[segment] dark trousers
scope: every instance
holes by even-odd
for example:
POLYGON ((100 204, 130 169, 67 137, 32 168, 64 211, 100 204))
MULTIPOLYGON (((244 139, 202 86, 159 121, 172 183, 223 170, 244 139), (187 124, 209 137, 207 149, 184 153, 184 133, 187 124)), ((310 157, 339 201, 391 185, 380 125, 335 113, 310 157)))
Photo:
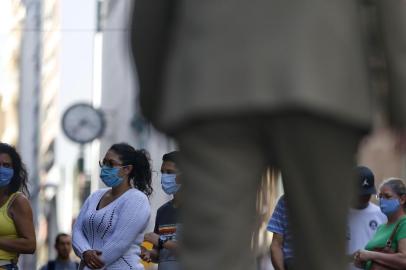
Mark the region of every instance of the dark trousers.
POLYGON ((355 165, 355 155, 361 134, 358 130, 329 120, 302 114, 293 114, 268 117, 254 117, 221 119, 214 121, 202 121, 193 123, 178 132, 177 137, 182 156, 181 165, 183 184, 183 231, 181 261, 183 270, 255 270, 254 258, 250 248, 252 232, 257 217, 255 205, 257 190, 266 166, 275 166, 281 169, 288 206, 291 226, 294 239, 295 261, 296 269, 328 270, 342 270, 346 268, 345 253, 345 234, 347 209, 354 184, 352 170, 355 165))
POLYGON ((293 258, 288 258, 284 260, 284 264, 285 270, 292 270, 293 268, 293 258))
POLYGON ((15 264, 9 264, 1 266, 0 265, 0 270, 18 270, 18 266, 15 264))

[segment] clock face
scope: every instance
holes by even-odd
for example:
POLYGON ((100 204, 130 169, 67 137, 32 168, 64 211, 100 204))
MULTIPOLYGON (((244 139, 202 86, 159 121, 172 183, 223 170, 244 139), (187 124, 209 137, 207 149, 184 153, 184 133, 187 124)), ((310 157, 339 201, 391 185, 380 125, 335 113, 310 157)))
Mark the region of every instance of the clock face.
POLYGON ((62 121, 62 125, 64 132, 68 138, 75 142, 83 144, 90 142, 97 138, 101 136, 104 130, 105 125, 104 118, 102 112, 92 107, 91 105, 83 103, 78 103, 68 108, 64 113, 62 121))

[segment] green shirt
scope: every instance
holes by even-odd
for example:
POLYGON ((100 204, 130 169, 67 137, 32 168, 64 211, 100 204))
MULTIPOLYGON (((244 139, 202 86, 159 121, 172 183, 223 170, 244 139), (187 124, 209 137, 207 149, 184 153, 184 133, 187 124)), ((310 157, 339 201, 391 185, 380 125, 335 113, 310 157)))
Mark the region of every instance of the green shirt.
MULTIPOLYGON (((395 223, 391 224, 383 224, 378 227, 377 231, 373 237, 368 243, 365 248, 367 250, 372 251, 376 248, 381 248, 385 247, 386 243, 389 239, 397 223, 396 221, 395 223)), ((396 251, 398 247, 398 241, 404 238, 406 238, 406 222, 403 222, 404 221, 406 220, 406 215, 399 220, 399 222, 402 222, 399 226, 395 235, 392 245, 392 250, 396 251)), ((371 266, 371 261, 368 261, 366 265, 366 270, 369 270, 371 266)))

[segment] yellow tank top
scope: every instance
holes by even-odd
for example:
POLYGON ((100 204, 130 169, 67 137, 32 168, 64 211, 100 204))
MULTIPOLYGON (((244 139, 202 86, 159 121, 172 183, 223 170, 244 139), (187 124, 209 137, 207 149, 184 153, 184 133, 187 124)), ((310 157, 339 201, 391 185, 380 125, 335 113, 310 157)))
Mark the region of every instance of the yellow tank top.
MULTIPOLYGON (((3 238, 15 239, 18 237, 15 225, 13 221, 9 216, 7 212, 8 212, 9 206, 10 204, 18 193, 14 193, 9 196, 9 197, 7 201, 0 208, 0 237, 3 238)), ((0 249, 0 260, 12 260, 17 258, 18 254, 0 249)))

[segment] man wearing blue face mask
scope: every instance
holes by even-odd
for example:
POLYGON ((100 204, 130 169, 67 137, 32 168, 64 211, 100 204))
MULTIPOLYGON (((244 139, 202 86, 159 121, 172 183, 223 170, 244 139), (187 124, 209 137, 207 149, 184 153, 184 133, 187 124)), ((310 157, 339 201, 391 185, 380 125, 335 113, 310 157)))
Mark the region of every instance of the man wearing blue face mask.
POLYGON ((178 193, 181 187, 179 173, 177 164, 179 153, 177 150, 164 155, 162 159, 163 160, 161 168, 161 184, 164 192, 169 195, 173 195, 173 199, 161 206, 157 211, 155 226, 153 232, 145 234, 144 240, 153 244, 154 246, 151 251, 143 250, 141 257, 144 261, 158 263, 158 270, 176 270, 180 269, 177 257, 177 251, 178 247, 177 240, 179 233, 178 211, 180 206, 180 201, 178 193))

